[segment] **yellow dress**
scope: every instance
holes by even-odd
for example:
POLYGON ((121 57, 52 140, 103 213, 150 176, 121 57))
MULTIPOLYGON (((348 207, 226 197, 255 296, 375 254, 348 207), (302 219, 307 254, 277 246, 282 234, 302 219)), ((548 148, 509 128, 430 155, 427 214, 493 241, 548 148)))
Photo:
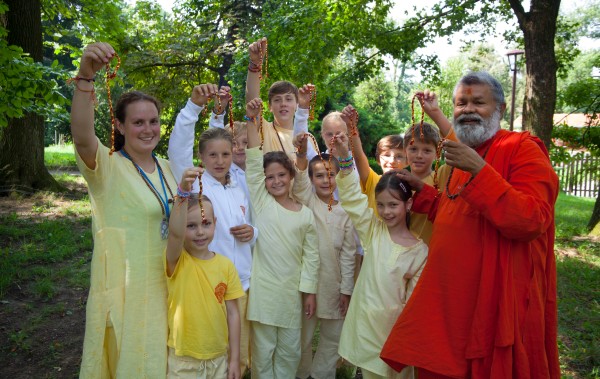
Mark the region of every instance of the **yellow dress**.
MULTIPOLYGON (((165 378, 167 366, 167 340, 168 334, 167 311, 167 289, 163 266, 163 253, 167 242, 161 238, 160 227, 163 216, 159 202, 130 161, 117 152, 110 156, 108 148, 98 142, 95 170, 90 170, 76 153, 78 167, 87 182, 92 206, 92 226, 94 238, 94 248, 91 265, 90 288, 86 312, 86 327, 80 378, 109 378, 111 371, 116 371, 116 378, 165 378), (116 342, 116 350, 107 348, 106 337, 116 342), (116 362, 110 360, 110 368, 107 362, 107 355, 116 358, 116 362)), ((172 191, 176 191, 176 183, 167 161, 158 159, 172 191)), ((148 176, 162 195, 158 168, 148 176)))

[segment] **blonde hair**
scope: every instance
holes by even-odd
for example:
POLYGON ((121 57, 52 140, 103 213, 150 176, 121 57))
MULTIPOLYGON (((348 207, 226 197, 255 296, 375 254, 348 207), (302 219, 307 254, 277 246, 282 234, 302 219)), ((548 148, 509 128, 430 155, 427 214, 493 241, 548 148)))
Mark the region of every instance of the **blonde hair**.
MULTIPOLYGON (((235 135, 236 136, 237 136, 241 133, 246 133, 247 131, 247 124, 246 122, 238 121, 234 121, 233 125, 234 125, 233 131, 235 135)), ((227 130, 231 131, 229 127, 227 130)))

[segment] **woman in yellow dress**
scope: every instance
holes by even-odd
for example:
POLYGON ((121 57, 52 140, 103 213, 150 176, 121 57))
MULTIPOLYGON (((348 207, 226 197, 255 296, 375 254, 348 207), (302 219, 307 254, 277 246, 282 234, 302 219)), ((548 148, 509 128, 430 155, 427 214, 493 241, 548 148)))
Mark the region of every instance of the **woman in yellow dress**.
POLYGON ((115 104, 114 152, 100 143, 94 132, 94 80, 96 73, 115 57, 115 51, 109 44, 100 42, 87 45, 82 56, 78 75, 74 79, 76 84, 72 103, 71 128, 78 166, 88 185, 93 217, 94 249, 91 266, 91 281, 86 313, 86 327, 80 378, 166 378, 168 325, 167 320, 167 292, 163 266, 167 227, 174 190, 176 195, 177 186, 167 161, 154 156, 153 151, 160 139, 159 102, 154 98, 138 91, 126 92, 115 104))

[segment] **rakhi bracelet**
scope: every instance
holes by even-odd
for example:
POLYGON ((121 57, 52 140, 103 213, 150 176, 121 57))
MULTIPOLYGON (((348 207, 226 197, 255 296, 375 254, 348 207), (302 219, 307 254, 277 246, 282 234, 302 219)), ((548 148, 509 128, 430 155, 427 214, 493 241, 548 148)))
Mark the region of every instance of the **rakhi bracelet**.
POLYGON ((248 70, 251 72, 256 73, 260 72, 262 69, 262 67, 261 66, 254 63, 255 62, 250 61, 248 66, 248 70))
POLYGON ((348 170, 353 168, 354 164, 353 162, 352 162, 344 164, 340 163, 340 165, 339 165, 341 170, 348 170))
POLYGON ((178 197, 183 198, 189 198, 191 195, 191 191, 183 191, 179 185, 177 188, 177 193, 178 197))
POLYGON ((338 158, 338 161, 340 164, 345 163, 351 162, 353 161, 353 157, 354 156, 350 155, 346 158, 338 158))
POLYGON ((249 121, 253 121, 253 118, 250 117, 246 115, 244 115, 243 118, 244 120, 249 121))

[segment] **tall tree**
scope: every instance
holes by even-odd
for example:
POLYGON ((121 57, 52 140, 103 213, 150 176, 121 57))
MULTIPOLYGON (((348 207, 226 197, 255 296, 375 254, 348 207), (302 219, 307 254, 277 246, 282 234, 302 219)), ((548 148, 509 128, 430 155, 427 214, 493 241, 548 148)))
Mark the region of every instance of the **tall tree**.
POLYGON ((550 149, 553 124, 553 117, 556 103, 557 65, 555 50, 555 39, 557 28, 557 21, 559 13, 560 0, 531 0, 528 13, 523 7, 520 0, 508 0, 517 18, 519 26, 523 33, 526 61, 526 93, 523 111, 523 123, 525 128, 534 132, 544 143, 550 149))
MULTIPOLYGON (((57 190, 61 188, 49 173, 44 164, 44 117, 31 111, 26 111, 22 117, 18 118, 13 117, 8 119, 8 125, 0 131, 0 187, 11 187, 17 185, 37 189, 44 189, 57 190)), ((40 0, 7 0, 6 3, 9 8, 6 14, 7 44, 19 47, 36 62, 42 62, 42 40, 41 7, 40 0)))

